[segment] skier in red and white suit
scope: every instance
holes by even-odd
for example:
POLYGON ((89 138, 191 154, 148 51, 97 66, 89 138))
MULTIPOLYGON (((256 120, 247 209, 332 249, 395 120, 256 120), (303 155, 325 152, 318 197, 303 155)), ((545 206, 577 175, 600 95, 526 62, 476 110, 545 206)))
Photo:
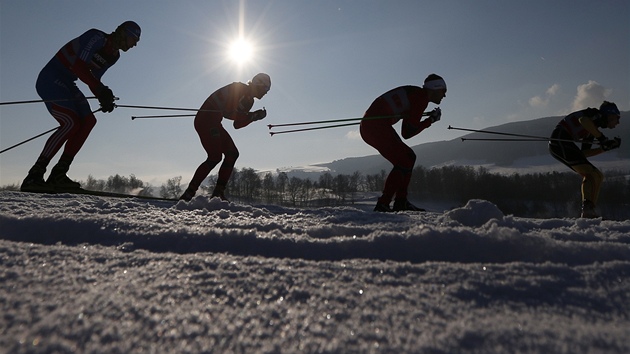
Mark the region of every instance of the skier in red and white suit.
POLYGON ((443 78, 435 74, 431 74, 425 79, 423 87, 413 86, 403 86, 390 90, 376 99, 365 113, 360 125, 360 133, 364 141, 376 149, 384 157, 394 165, 386 180, 382 196, 378 200, 374 210, 384 212, 410 210, 425 211, 410 203, 407 198, 409 185, 416 158, 415 154, 411 148, 403 142, 392 126, 402 119, 401 136, 406 139, 412 138, 441 118, 441 112, 439 107, 433 110, 425 120, 421 120, 424 112, 430 102, 438 105, 446 95, 447 88, 443 78), (389 205, 395 195, 393 210, 389 205))
POLYGON ((250 112, 254 102, 253 98, 261 99, 270 90, 271 82, 269 75, 260 72, 247 84, 237 82, 227 85, 211 94, 205 101, 196 115, 194 122, 194 126, 199 136, 201 143, 207 154, 207 158, 196 170, 186 190, 179 199, 190 201, 201 184, 215 166, 224 158, 218 172, 217 182, 211 197, 218 197, 225 200, 224 192, 239 154, 238 150, 231 137, 221 124, 224 117, 233 121, 234 128, 239 129, 244 127, 255 121, 260 120, 266 117, 266 109, 261 109, 250 112))

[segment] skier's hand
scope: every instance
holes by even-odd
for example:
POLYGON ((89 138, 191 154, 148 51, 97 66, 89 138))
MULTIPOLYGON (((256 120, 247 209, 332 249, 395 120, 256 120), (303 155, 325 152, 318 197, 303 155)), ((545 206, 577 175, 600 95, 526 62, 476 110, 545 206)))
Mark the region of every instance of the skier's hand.
POLYGON ((601 148, 605 151, 613 150, 614 149, 619 148, 621 143, 621 139, 618 137, 613 138, 615 139, 606 139, 605 141, 601 142, 601 148))
POLYGON ((115 97, 112 90, 108 87, 107 86, 103 86, 98 95, 98 99, 101 107, 101 111, 105 113, 108 113, 113 111, 115 107, 114 103, 115 97))
POLYGON ((266 116, 266 110, 263 108, 249 113, 249 118, 250 116, 251 121, 256 121, 264 119, 266 116))
POLYGON ((432 124, 440 120, 441 118, 441 110, 438 106, 437 108, 430 112, 429 117, 429 118, 432 124))

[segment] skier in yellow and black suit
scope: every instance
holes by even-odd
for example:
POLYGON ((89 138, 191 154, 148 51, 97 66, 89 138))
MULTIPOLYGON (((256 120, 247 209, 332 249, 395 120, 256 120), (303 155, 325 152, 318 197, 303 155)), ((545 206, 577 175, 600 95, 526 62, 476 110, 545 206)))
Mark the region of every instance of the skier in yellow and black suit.
POLYGON ((582 207, 581 218, 594 218, 599 217, 595 211, 601 185, 604 178, 602 172, 589 162, 587 158, 619 147, 621 142, 620 138, 609 139, 598 129, 603 128, 613 129, 619 124, 620 116, 620 111, 614 103, 604 101, 599 109, 589 108, 571 113, 558 123, 552 134, 549 144, 549 150, 552 156, 579 174, 583 177, 581 190, 582 194, 582 207), (599 147, 593 148, 594 139, 598 139, 599 147), (582 142, 581 149, 571 141, 582 142))

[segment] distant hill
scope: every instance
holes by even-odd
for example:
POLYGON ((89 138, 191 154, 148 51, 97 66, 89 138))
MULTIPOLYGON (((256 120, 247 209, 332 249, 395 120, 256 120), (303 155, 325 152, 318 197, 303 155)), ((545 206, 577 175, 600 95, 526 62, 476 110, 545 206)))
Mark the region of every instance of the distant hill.
MULTIPOLYGON (((427 168, 454 165, 484 166, 492 171, 501 172, 516 172, 523 173, 566 169, 549 155, 546 142, 514 142, 464 141, 459 138, 452 140, 419 144, 412 147, 417 156, 416 166, 421 165, 427 168)), ((619 136, 622 140, 622 148, 592 158, 593 163, 603 169, 630 170, 630 112, 622 112, 621 123, 613 130, 604 129, 603 132, 609 137, 619 136)), ((357 170, 365 174, 372 174, 391 169, 391 164, 379 155, 346 158, 328 163, 314 165, 320 168, 327 169, 334 174, 351 174, 357 170)), ((533 120, 508 123, 497 126, 489 127, 483 130, 547 137, 562 117, 558 116, 541 118, 533 120)), ((466 139, 477 138, 509 138, 504 136, 476 133, 461 136, 466 139)), ((322 170, 309 172, 302 170, 293 170, 302 176, 319 174, 322 170)), ((430 130, 420 134, 427 134, 430 130)))

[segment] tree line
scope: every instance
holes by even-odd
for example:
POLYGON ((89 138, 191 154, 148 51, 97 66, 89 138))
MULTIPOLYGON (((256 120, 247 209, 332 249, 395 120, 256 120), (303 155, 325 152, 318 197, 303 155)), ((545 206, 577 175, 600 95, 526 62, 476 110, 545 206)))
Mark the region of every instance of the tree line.
MULTIPOLYGON (((580 186, 582 178, 573 172, 554 172, 504 175, 492 173, 487 168, 464 166, 450 166, 428 169, 422 166, 414 167, 409 189, 409 199, 421 205, 425 202, 449 202, 454 206, 461 206, 471 199, 483 199, 493 202, 507 215, 542 218, 578 215, 581 204, 580 186)), ((323 173, 315 181, 308 178, 290 177, 284 172, 260 174, 248 167, 234 172, 228 188, 230 198, 245 202, 258 202, 299 207, 331 206, 352 204, 363 198, 366 193, 380 195, 388 173, 385 169, 376 174, 363 174, 357 171, 351 175, 323 173)), ((627 172, 617 171, 607 171, 600 195, 599 211, 610 218, 622 219, 630 218, 630 180, 627 172)), ((214 185, 213 177, 210 177, 210 185, 214 185)))
MULTIPOLYGON (((527 217, 561 217, 579 214, 581 177, 572 172, 556 172, 502 175, 491 173, 483 167, 455 166, 428 169, 418 165, 413 171, 409 192, 410 199, 419 204, 431 202, 448 202, 455 206, 461 206, 471 199, 483 199, 493 202, 506 214, 527 217)), ((225 194, 232 201, 273 204, 296 207, 311 207, 334 206, 354 204, 371 192, 372 198, 382 190, 388 172, 383 170, 375 174, 354 173, 350 175, 323 173, 316 179, 295 177, 281 171, 260 173, 251 168, 234 169, 225 194)), ((157 195, 167 198, 178 198, 182 193, 181 176, 172 178, 156 188, 132 175, 128 177, 116 175, 101 180, 90 177, 80 183, 85 189, 150 196, 157 195)), ((600 195, 599 211, 611 218, 623 219, 630 217, 630 180, 624 171, 607 171, 600 195)), ((216 175, 210 175, 197 194, 210 194, 216 181, 216 175)), ((6 186, 2 188, 18 190, 20 186, 6 186)))

